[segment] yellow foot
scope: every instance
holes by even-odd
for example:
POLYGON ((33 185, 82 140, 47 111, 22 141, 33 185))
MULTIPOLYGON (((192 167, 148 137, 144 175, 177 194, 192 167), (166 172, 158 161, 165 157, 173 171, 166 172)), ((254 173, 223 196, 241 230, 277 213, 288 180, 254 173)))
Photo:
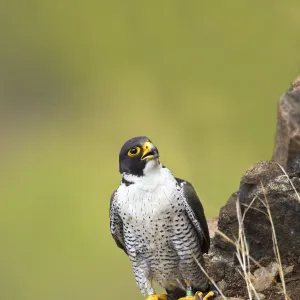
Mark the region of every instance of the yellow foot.
POLYGON ((179 300, 195 300, 195 297, 193 296, 187 296, 183 297, 178 299, 179 300))
POLYGON ((202 300, 203 298, 203 293, 198 291, 198 292, 195 293, 195 299, 199 299, 202 300))
POLYGON ((153 295, 148 295, 147 299, 145 300, 167 300, 167 295, 161 294, 151 294, 153 295))
POLYGON ((216 294, 216 293, 212 291, 211 291, 207 293, 203 299, 204 300, 210 299, 211 298, 217 295, 216 294))
POLYGON ((205 296, 206 297, 203 297, 203 293, 201 292, 196 292, 195 295, 194 299, 197 300, 206 300, 217 295, 218 294, 213 291, 208 292, 205 296))
POLYGON ((167 295, 163 294, 159 294, 157 295, 159 300, 167 300, 167 295))

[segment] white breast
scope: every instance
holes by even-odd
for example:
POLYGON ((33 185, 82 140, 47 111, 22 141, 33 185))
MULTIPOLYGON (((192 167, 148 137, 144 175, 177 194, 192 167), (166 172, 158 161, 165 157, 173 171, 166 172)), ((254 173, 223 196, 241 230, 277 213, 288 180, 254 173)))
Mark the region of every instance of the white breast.
POLYGON ((147 219, 159 218, 159 216, 165 213, 165 211, 169 209, 170 205, 174 198, 174 194, 176 190, 176 180, 168 168, 159 168, 156 172, 135 179, 135 183, 128 186, 122 184, 117 191, 119 207, 121 216, 125 214, 127 220, 129 218, 135 221, 146 221, 147 219))

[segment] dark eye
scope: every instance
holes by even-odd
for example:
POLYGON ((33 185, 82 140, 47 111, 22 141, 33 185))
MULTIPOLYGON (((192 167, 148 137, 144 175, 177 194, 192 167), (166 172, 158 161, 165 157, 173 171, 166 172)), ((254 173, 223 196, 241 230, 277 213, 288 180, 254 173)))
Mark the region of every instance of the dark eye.
POLYGON ((131 154, 135 155, 137 152, 138 151, 137 148, 132 148, 130 151, 131 154))
POLYGON ((140 147, 135 147, 131 148, 128 152, 128 154, 130 157, 134 157, 137 156, 140 152, 140 147))

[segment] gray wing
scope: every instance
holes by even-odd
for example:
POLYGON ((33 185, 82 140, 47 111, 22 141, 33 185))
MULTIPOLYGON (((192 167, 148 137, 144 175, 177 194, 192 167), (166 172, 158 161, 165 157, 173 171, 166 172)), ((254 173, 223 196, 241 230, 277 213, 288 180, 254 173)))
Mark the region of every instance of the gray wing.
POLYGON ((176 178, 177 183, 183 188, 184 198, 185 196, 184 203, 185 209, 198 234, 200 241, 202 241, 201 248, 202 252, 207 253, 209 249, 210 245, 210 240, 208 227, 203 207, 196 193, 196 192, 191 183, 178 178, 176 178))
POLYGON ((111 197, 110 202, 110 230, 113 237, 118 247, 121 248, 127 255, 127 253, 124 240, 123 229, 123 223, 121 218, 119 215, 117 209, 117 205, 116 192, 115 190, 111 197))

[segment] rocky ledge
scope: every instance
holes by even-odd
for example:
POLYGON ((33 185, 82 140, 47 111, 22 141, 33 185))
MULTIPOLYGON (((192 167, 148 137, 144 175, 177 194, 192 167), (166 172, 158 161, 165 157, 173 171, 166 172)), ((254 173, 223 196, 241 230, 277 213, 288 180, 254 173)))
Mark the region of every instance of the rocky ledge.
POLYGON ((231 195, 225 206, 221 208, 219 218, 212 220, 208 220, 212 244, 210 252, 206 257, 206 263, 208 274, 228 299, 249 299, 249 293, 253 294, 252 299, 300 299, 300 88, 300 76, 293 83, 292 87, 280 99, 278 105, 278 112, 277 129, 273 156, 271 161, 260 161, 247 170, 241 179, 239 190, 231 195))

